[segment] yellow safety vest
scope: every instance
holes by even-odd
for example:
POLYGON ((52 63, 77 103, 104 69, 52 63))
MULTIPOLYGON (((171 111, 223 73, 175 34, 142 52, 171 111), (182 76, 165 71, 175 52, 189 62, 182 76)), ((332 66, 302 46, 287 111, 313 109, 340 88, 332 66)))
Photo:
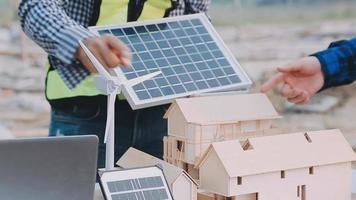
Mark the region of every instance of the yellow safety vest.
MULTIPOLYGON (((46 90, 46 95, 48 100, 56 100, 74 97, 83 96, 96 96, 102 94, 101 92, 96 89, 94 82, 94 76, 92 75, 89 76, 73 89, 69 89, 61 78, 56 70, 50 69, 49 64, 47 69, 46 90)), ((96 25, 122 24, 127 22, 129 0, 102 0, 100 8, 100 14, 96 25)), ((164 17, 166 10, 172 7, 171 0, 146 0, 143 9, 139 18, 137 19, 141 21, 151 19, 156 19, 164 17)))

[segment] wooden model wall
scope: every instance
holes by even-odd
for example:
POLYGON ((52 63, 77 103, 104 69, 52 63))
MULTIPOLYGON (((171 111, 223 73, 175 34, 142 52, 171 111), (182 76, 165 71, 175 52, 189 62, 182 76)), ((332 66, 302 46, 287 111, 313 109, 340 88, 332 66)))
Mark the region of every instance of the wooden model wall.
POLYGON ((194 168, 201 157, 212 143, 222 141, 239 139, 243 142, 251 137, 264 136, 272 129, 272 121, 281 118, 265 94, 232 94, 230 95, 222 95, 199 97, 177 99, 169 108, 164 116, 168 121, 168 135, 164 140, 164 159, 168 162, 187 170, 192 177, 196 177, 197 172, 194 168))
POLYGON ((249 139, 247 143, 241 144, 238 140, 219 142, 213 144, 202 158, 198 165, 199 169, 200 188, 210 192, 214 194, 214 200, 219 199, 227 200, 231 199, 242 200, 270 200, 277 199, 310 200, 317 200, 321 199, 326 200, 350 200, 351 196, 351 177, 352 173, 351 162, 355 160, 355 154, 350 146, 345 139, 340 131, 336 130, 326 130, 307 133, 294 133, 249 139))
POLYGON ((340 131, 336 130, 327 130, 308 133, 293 133, 289 130, 282 132, 272 126, 272 121, 281 117, 276 112, 266 96, 256 94, 252 95, 198 98, 176 100, 164 116, 168 121, 168 136, 164 138, 164 160, 187 171, 189 175, 199 183, 199 189, 198 200, 271 200, 275 199, 312 200, 350 200, 351 188, 351 161, 356 160, 354 153, 340 131), (236 102, 240 102, 239 107, 235 109, 236 102))
POLYGON ((252 120, 233 123, 215 124, 207 124, 209 125, 186 123, 182 120, 179 127, 177 124, 169 126, 168 136, 164 138, 164 160, 172 164, 182 168, 188 172, 192 177, 197 178, 198 171, 196 171, 195 166, 201 157, 212 143, 222 141, 238 139, 244 141, 251 137, 255 137, 269 135, 272 128, 272 119, 267 119, 265 120, 252 120))

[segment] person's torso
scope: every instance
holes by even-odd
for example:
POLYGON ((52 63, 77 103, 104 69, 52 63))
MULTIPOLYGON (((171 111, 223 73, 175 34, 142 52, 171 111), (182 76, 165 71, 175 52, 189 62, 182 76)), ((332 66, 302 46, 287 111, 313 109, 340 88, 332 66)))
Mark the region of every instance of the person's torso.
MULTIPOLYGON (((121 24, 131 21, 155 19, 164 17, 169 15, 169 13, 177 4, 171 0, 94 0, 80 6, 83 11, 79 16, 79 10, 75 10, 75 5, 74 1, 68 1, 63 5, 65 10, 69 16, 85 27, 89 26, 98 25, 121 24)), ((100 91, 96 89, 93 75, 88 76, 73 89, 68 88, 58 72, 58 71, 49 65, 46 82, 46 96, 50 103, 54 104, 69 100, 72 101, 76 99, 80 101, 86 97, 93 97, 103 95, 100 91)), ((76 66, 80 68, 84 66, 76 66)), ((56 58, 50 58, 50 60, 56 58)))

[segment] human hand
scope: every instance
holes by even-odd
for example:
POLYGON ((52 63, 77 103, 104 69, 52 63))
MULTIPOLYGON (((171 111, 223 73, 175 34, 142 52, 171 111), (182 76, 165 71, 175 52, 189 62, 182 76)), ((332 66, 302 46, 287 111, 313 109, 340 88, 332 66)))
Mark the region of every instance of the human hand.
POLYGON ((281 83, 283 84, 282 88, 280 89, 281 95, 285 97, 289 102, 297 104, 305 104, 309 102, 310 98, 314 95, 321 89, 324 84, 324 78, 319 60, 315 57, 309 56, 311 57, 305 57, 295 62, 285 66, 277 68, 278 72, 276 75, 263 84, 260 91, 265 93, 269 91, 281 83))
MULTIPOLYGON (((83 42, 85 45, 92 53, 104 67, 109 68, 114 68, 120 65, 127 67, 130 65, 132 57, 131 53, 128 47, 122 42, 114 36, 106 34, 98 37, 90 37, 83 40, 83 42)), ((96 69, 82 48, 79 46, 76 53, 76 58, 91 72, 96 72, 96 69)))

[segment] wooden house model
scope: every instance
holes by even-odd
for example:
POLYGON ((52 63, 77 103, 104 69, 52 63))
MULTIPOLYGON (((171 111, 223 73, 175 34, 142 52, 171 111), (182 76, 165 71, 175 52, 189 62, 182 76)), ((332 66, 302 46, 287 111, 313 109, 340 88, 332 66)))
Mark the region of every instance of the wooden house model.
POLYGON ((213 143, 199 162, 200 188, 216 195, 211 199, 227 200, 322 200, 351 200, 351 172, 352 174, 351 161, 355 160, 355 154, 352 149, 339 130, 326 130, 306 133, 297 133, 251 138, 246 143, 242 144, 237 140, 226 141, 213 143))
POLYGON ((200 158, 213 142, 237 139, 243 140, 255 136, 263 136, 266 131, 272 128, 272 121, 280 117, 266 95, 264 94, 229 94, 227 95, 220 95, 197 97, 177 99, 170 107, 164 116, 168 121, 168 135, 164 140, 164 159, 168 162, 185 169, 194 177, 191 172, 194 168, 200 158))
POLYGON ((172 193, 174 200, 197 200, 197 183, 191 178, 189 174, 182 169, 175 166, 155 157, 133 148, 129 148, 123 156, 119 160, 117 163, 118 166, 124 168, 124 169, 145 167, 147 166, 160 165, 164 173, 172 193))

